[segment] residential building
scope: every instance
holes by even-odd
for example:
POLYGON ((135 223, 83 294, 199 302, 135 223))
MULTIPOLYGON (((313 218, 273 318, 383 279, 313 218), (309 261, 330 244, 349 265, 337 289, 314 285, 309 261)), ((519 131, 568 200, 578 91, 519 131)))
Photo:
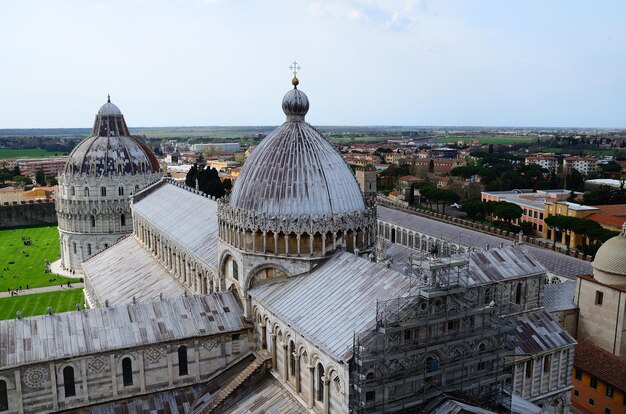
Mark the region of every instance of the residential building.
POLYGON ((570 173, 573 169, 577 171, 583 175, 588 175, 591 173, 595 173, 598 169, 597 165, 598 161, 596 157, 566 157, 563 161, 564 172, 570 173))
POLYGON ((532 155, 525 158, 525 165, 535 164, 540 166, 550 171, 550 172, 554 172, 557 170, 558 162, 557 158, 553 156, 543 155, 532 155))
POLYGON ((42 158, 16 159, 16 164, 20 169, 20 173, 25 176, 34 177, 38 171, 43 171, 46 176, 52 176, 56 177, 63 169, 68 159, 67 155, 62 157, 42 158))

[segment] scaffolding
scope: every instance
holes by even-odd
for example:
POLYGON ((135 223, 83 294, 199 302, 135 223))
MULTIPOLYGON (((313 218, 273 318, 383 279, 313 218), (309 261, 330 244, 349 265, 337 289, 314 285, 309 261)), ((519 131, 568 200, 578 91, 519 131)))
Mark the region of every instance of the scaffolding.
POLYGON ((510 396, 503 392, 506 381, 510 380, 511 371, 505 362, 513 352, 506 347, 507 335, 515 326, 511 319, 499 317, 500 311, 490 299, 485 305, 485 287, 469 286, 469 259, 464 255, 441 257, 431 254, 410 256, 406 270, 415 281, 407 296, 377 303, 375 328, 354 335, 350 383, 350 413, 421 412, 425 404, 437 397, 445 394, 468 401, 477 401, 493 410, 497 407, 504 411, 510 408, 510 396))

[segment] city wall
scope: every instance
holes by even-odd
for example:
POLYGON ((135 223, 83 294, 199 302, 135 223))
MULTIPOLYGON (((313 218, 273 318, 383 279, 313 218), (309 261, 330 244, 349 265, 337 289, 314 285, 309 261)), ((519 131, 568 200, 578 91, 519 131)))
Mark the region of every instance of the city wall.
POLYGON ((54 201, 30 200, 21 202, 5 203, 0 206, 0 229, 14 227, 44 224, 57 224, 57 219, 54 201))

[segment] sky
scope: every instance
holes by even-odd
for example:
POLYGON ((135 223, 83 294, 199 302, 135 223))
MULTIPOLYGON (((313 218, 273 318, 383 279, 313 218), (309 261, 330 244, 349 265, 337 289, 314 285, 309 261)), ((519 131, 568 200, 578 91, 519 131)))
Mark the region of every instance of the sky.
POLYGON ((530 0, 284 0, 0 0, 0 128, 91 127, 95 114, 110 92, 112 101, 120 107, 130 127, 221 125, 276 125, 284 121, 280 100, 291 86, 290 64, 296 59, 301 67, 299 88, 309 96, 310 110, 306 120, 315 125, 513 126, 626 128, 626 1, 530 0))

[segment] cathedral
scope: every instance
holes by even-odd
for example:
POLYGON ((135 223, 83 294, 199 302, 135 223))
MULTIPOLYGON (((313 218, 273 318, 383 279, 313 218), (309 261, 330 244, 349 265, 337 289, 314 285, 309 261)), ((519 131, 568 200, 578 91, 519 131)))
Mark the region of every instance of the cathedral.
POLYGON ((419 241, 418 229, 406 231, 413 221, 411 214, 376 205, 376 198, 362 194, 354 175, 335 148, 305 120, 310 104, 295 75, 281 105, 287 120, 265 138, 246 161, 230 195, 218 200, 162 177, 155 158, 141 142, 129 136, 121 111, 108 101, 99 111, 92 134, 73 151, 60 181, 58 211, 64 266, 84 273, 86 309, 0 322, 0 402, 4 391, 7 413, 58 412, 89 413, 144 412, 201 413, 454 413, 568 413, 575 340, 558 322, 560 310, 549 306, 546 282, 548 275, 572 266, 559 256, 539 257, 527 246, 517 243, 430 248, 419 241))

